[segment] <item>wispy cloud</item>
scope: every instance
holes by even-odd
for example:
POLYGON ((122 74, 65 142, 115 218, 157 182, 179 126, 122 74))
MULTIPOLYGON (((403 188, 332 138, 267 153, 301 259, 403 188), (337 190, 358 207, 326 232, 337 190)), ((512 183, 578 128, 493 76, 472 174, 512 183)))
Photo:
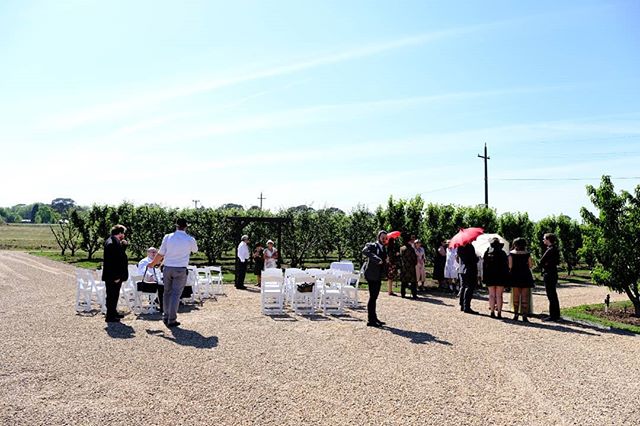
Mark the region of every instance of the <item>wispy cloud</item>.
POLYGON ((220 78, 200 83, 169 88, 159 89, 150 93, 142 94, 115 102, 97 105, 74 112, 56 115, 44 121, 43 126, 53 130, 66 130, 103 120, 122 116, 134 111, 174 99, 211 91, 247 82, 292 74, 320 67, 354 60, 413 46, 417 46, 444 39, 468 34, 496 26, 502 23, 485 24, 461 27, 425 33, 413 36, 362 46, 325 55, 321 55, 308 59, 272 67, 233 77, 220 78))

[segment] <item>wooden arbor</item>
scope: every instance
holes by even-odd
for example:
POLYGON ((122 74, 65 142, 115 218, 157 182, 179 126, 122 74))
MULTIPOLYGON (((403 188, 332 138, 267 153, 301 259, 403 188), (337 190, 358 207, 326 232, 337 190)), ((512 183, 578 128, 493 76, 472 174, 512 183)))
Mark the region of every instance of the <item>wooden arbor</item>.
POLYGON ((235 247, 235 254, 237 260, 237 244, 239 244, 244 228, 251 223, 257 222, 258 223, 276 224, 277 234, 277 242, 276 246, 281 253, 283 248, 282 239, 282 224, 288 225, 292 222, 290 218, 278 217, 243 216, 231 216, 227 218, 232 224, 235 247))

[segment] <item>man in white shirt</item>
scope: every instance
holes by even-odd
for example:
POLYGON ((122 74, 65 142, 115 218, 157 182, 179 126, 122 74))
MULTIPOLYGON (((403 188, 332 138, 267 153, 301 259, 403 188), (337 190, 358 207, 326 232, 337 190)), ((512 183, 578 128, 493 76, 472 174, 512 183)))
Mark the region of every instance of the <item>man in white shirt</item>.
POLYGON ((150 268, 164 262, 163 277, 164 284, 163 307, 163 320, 168 327, 174 327, 181 324, 177 321, 177 313, 180 297, 187 281, 187 267, 189 263, 190 254, 198 251, 197 243, 194 238, 186 233, 187 223, 185 219, 180 218, 176 222, 176 232, 165 235, 158 253, 149 265, 150 268))
POLYGON ((249 240, 248 235, 243 235, 239 244, 237 248, 236 269, 235 280, 235 287, 238 289, 246 289, 244 283, 248 261, 250 257, 250 251, 248 246, 249 240))

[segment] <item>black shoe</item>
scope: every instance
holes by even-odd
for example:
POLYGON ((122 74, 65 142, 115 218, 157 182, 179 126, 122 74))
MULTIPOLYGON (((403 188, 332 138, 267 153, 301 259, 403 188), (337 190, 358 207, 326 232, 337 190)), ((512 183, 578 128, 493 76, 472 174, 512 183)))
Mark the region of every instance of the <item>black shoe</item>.
POLYGON ((476 315, 480 314, 478 312, 471 309, 467 309, 469 310, 464 310, 465 313, 470 314, 476 315))
POLYGON ((497 318, 500 319, 502 319, 502 316, 500 312, 497 313, 497 318))
POLYGON ((523 315, 522 320, 523 323, 529 323, 529 321, 527 317, 528 316, 523 315))
POLYGON ((381 324, 377 323, 367 322, 367 326, 372 327, 381 328, 382 326, 381 324))
POLYGON ((166 323, 166 326, 170 328, 179 326, 180 324, 180 322, 176 321, 171 323, 166 323))
POLYGON ((519 316, 518 314, 515 314, 513 318, 513 321, 517 321, 519 316))
POLYGON ((379 326, 383 326, 387 323, 378 320, 376 322, 379 326))
POLYGON ((549 316, 542 319, 543 322, 558 322, 559 320, 559 318, 549 316))
POLYGON ((412 298, 414 300, 418 299, 417 295, 413 295, 412 298))
POLYGON ((116 314, 115 318, 122 319, 126 316, 122 314, 116 314))
POLYGON ((118 318, 105 318, 105 322, 110 323, 120 323, 120 319, 118 318))
POLYGON ((495 318, 495 314, 494 311, 491 311, 490 313, 490 317, 493 318, 495 318))
POLYGON ((236 286, 236 290, 237 289, 243 290, 248 288, 247 287, 243 285, 241 286, 236 286))

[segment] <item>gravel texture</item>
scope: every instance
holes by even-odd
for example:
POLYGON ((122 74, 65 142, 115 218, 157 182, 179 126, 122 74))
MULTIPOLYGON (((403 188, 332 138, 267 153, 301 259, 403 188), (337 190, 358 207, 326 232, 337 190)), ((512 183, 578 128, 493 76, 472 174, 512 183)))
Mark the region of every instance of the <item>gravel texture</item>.
MULTIPOLYGON (((76 315, 74 311, 75 285, 73 267, 18 252, 0 251, 0 424, 94 425, 243 424, 276 425, 300 424, 361 425, 368 424, 431 425, 625 425, 640 424, 640 339, 636 336, 568 323, 544 323, 534 317, 530 325, 488 318, 486 300, 474 300, 473 308, 484 313, 480 317, 461 313, 454 298, 429 296, 416 301, 380 295, 378 316, 388 324, 383 330, 366 327, 366 310, 350 310, 342 317, 288 315, 275 318, 261 315, 257 290, 238 291, 226 285, 227 295, 180 314, 181 328, 170 331, 156 317, 136 317, 129 313, 121 324, 107 326, 102 315, 76 315)), ((602 288, 574 285, 559 289, 562 306, 601 302, 608 291, 602 288)), ((543 292, 535 296, 536 312, 546 308, 543 292)), ((360 293, 361 302, 366 302, 367 293, 360 293)))

